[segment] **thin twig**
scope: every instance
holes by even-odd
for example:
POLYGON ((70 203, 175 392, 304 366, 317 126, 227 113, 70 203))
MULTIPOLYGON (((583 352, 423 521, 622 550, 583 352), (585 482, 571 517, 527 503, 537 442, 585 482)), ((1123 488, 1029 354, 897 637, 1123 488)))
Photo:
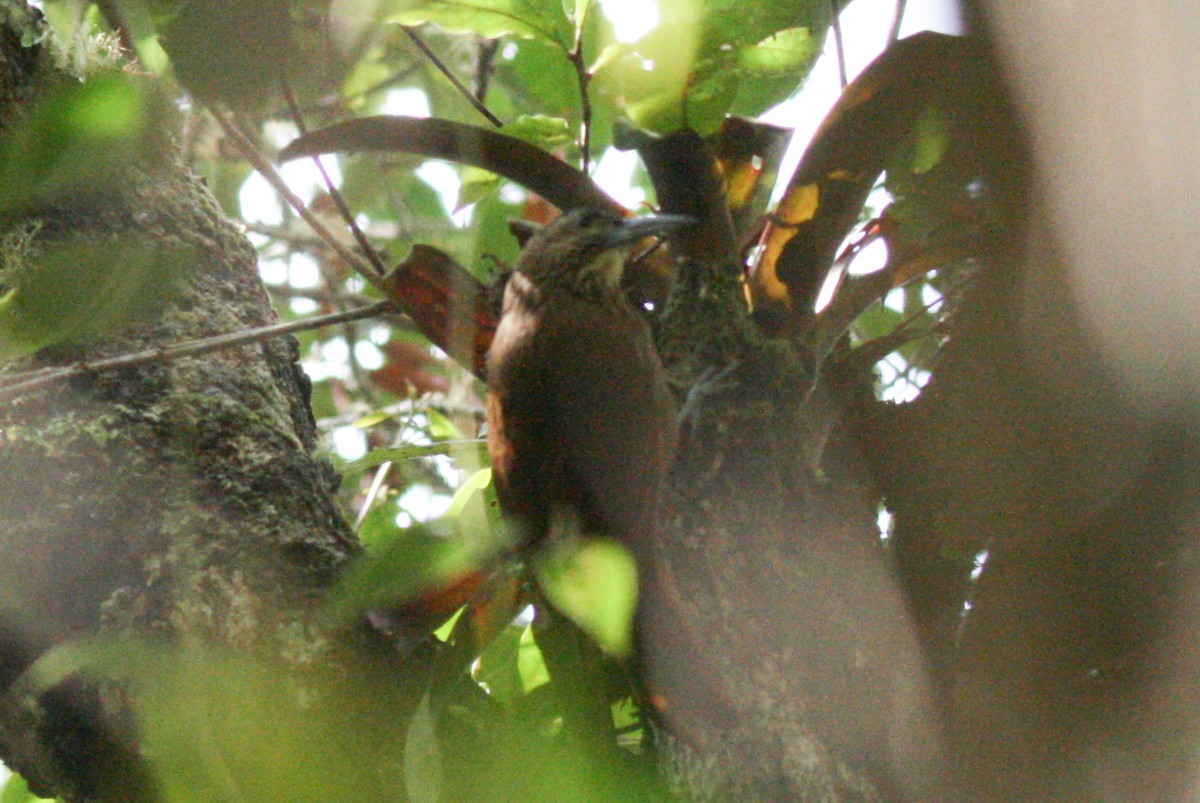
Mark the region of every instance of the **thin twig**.
POLYGON ((473 95, 482 103, 486 103, 486 97, 494 67, 495 57, 499 50, 501 39, 482 39, 477 46, 476 54, 475 77, 473 95))
POLYGON ((895 9, 887 40, 889 44, 894 44, 899 38, 900 30, 906 6, 906 0, 897 0, 895 9))
POLYGON ((840 84, 843 89, 848 85, 848 75, 845 56, 843 36, 840 21, 840 16, 837 0, 830 0, 832 15, 832 27, 835 39, 835 47, 837 58, 839 73, 840 84))
POLYGON ((576 37, 572 49, 567 55, 575 70, 581 99, 581 169, 584 174, 588 174, 590 167, 591 133, 591 123, 592 111, 588 87, 592 76, 587 69, 583 53, 583 33, 586 22, 586 16, 591 8, 591 4, 587 3, 583 11, 584 19, 579 21, 576 27, 576 37))
POLYGON ((155 362, 167 362, 186 357, 193 357, 228 348, 251 344, 294 333, 378 316, 395 311, 395 306, 386 301, 337 313, 222 335, 91 361, 80 362, 64 367, 16 373, 0 377, 0 400, 6 400, 28 391, 47 385, 83 375, 92 375, 155 362))
MULTIPOLYGON (((368 260, 379 275, 387 274, 387 269, 380 256, 357 223, 353 214, 340 191, 333 182, 322 162, 320 156, 313 156, 312 159, 318 170, 329 194, 343 219, 368 260)), ((284 80, 283 88, 286 101, 293 119, 300 134, 305 136, 308 132, 290 84, 284 80)))
POLYGON ((589 172, 590 166, 591 134, 591 120, 592 112, 588 87, 591 77, 587 70, 579 51, 572 51, 571 60, 575 66, 581 99, 581 171, 585 174, 589 172))
POLYGON ((458 79, 448 67, 428 46, 414 30, 404 27, 405 31, 411 40, 434 65, 472 105, 477 110, 491 123, 497 127, 503 127, 503 122, 458 79))
POLYGON ((387 289, 382 277, 360 256, 341 242, 287 185, 273 165, 255 144, 250 141, 237 127, 231 116, 210 106, 209 110, 238 150, 328 246, 370 284, 386 295, 387 289))

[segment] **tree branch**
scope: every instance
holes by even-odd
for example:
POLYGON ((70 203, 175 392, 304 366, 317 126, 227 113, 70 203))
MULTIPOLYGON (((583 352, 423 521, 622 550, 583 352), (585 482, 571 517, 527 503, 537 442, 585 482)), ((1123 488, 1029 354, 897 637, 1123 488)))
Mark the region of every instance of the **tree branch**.
POLYGON ((293 209, 330 248, 370 284, 386 294, 386 284, 381 276, 364 259, 341 242, 289 187, 275 168, 256 145, 249 140, 237 127, 231 115, 209 106, 210 112, 239 151, 251 164, 276 190, 293 209))
POLYGON ((415 31, 405 26, 404 30, 411 40, 434 65, 471 104, 474 108, 496 127, 503 127, 503 121, 490 111, 485 104, 468 89, 453 73, 448 67, 428 46, 415 31))
MULTIPOLYGON (((356 221, 353 214, 341 193, 330 177, 319 156, 313 156, 312 159, 330 196, 346 224, 368 260, 380 276, 388 271, 378 252, 368 240, 356 221)), ((303 117, 289 83, 285 81, 283 87, 287 105, 298 130, 301 135, 308 133, 303 117)))
POLYGON ((396 309, 391 302, 385 301, 368 306, 298 321, 274 325, 187 342, 172 346, 150 349, 98 360, 79 362, 69 366, 11 374, 0 378, 0 401, 7 400, 34 389, 84 375, 91 375, 154 362, 167 362, 182 358, 199 356, 218 350, 250 344, 298 332, 378 316, 396 309))

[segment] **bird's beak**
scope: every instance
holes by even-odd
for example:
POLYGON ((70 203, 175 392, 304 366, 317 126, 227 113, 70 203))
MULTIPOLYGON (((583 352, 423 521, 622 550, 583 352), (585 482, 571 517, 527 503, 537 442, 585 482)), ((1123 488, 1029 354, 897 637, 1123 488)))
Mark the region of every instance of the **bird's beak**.
POLYGON ((698 222, 695 218, 683 215, 659 215, 653 217, 631 218, 623 222, 622 227, 612 230, 608 237, 608 247, 617 247, 631 244, 651 236, 661 236, 685 228, 698 222))

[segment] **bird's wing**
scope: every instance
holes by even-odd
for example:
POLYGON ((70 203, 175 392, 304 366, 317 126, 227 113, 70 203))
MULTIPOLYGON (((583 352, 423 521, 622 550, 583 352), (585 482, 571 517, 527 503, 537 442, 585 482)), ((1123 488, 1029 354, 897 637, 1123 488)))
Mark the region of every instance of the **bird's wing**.
POLYGON ((556 460, 586 494, 584 511, 611 536, 621 541, 639 557, 641 540, 652 537, 661 492, 674 455, 676 434, 675 408, 646 324, 625 301, 601 305, 573 297, 545 319, 536 344, 541 363, 546 366, 544 391, 549 408, 548 428, 556 460))
POLYGON ((621 542, 636 558, 639 576, 638 629, 642 669, 669 721, 686 732, 694 728, 694 717, 725 724, 732 710, 728 690, 706 654, 704 642, 688 619, 685 605, 670 568, 663 562, 657 519, 662 491, 674 457, 676 432, 675 409, 645 323, 628 304, 602 306, 572 297, 552 300, 556 307, 542 315, 516 305, 505 312, 493 349, 504 356, 489 367, 489 435, 502 503, 507 513, 545 524, 554 504, 576 505, 586 523, 621 542))

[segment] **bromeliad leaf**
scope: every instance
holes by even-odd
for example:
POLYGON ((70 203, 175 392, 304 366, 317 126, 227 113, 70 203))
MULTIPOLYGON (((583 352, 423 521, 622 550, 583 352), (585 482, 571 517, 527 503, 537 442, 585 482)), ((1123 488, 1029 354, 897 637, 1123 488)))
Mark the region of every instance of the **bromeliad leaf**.
POLYGON ((490 38, 509 35, 540 40, 557 46, 566 51, 572 47, 573 31, 559 0, 407 0, 397 4, 398 9, 390 15, 389 20, 406 26, 433 23, 453 33, 474 33, 490 38))

